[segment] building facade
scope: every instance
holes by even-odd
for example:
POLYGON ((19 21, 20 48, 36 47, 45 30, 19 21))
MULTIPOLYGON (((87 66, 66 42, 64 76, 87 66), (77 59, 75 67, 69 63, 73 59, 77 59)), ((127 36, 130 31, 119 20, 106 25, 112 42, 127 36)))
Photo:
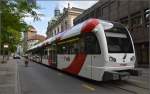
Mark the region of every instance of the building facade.
POLYGON ((35 45, 45 40, 46 38, 42 35, 37 34, 29 38, 28 39, 27 44, 28 42, 28 48, 30 48, 35 45))
POLYGON ((48 38, 54 36, 59 33, 64 31, 72 27, 73 25, 73 19, 75 18, 85 10, 73 7, 71 9, 68 3, 68 8, 65 8, 63 9, 63 13, 60 13, 60 11, 57 7, 54 11, 55 11, 55 15, 48 23, 47 31, 46 33, 48 37, 48 38))
POLYGON ((36 29, 32 26, 29 26, 29 27, 27 31, 28 32, 24 32, 24 45, 23 43, 24 47, 24 52, 28 51, 26 50, 33 46, 40 42, 44 41, 46 39, 45 36, 37 34, 37 33, 36 29))
POLYGON ((147 0, 123 0, 125 1, 117 0, 100 0, 94 5, 90 8, 86 10, 80 15, 74 19, 74 23, 75 25, 89 18, 98 18, 106 20, 114 21, 119 22, 125 25, 129 30, 133 39, 136 52, 137 61, 136 66, 141 67, 148 67, 149 65, 149 29, 150 25, 149 18, 147 14, 149 9, 149 6, 150 2, 147 0))

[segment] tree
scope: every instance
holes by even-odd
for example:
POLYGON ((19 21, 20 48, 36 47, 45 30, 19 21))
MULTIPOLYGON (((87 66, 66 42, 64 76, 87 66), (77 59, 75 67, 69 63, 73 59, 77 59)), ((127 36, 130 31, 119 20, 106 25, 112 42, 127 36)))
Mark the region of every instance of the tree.
POLYGON ((26 30, 28 26, 24 21, 23 18, 27 16, 28 15, 32 15, 30 16, 34 17, 34 20, 39 20, 39 17, 35 10, 39 8, 35 3, 28 3, 28 1, 26 0, 1 0, 0 3, 0 10, 1 22, 0 27, 1 25, 0 40, 0 44, 1 50, 0 48, 1 52, 3 50, 3 46, 5 43, 9 44, 9 51, 14 52, 18 43, 20 42, 21 36, 21 32, 27 31, 26 30))

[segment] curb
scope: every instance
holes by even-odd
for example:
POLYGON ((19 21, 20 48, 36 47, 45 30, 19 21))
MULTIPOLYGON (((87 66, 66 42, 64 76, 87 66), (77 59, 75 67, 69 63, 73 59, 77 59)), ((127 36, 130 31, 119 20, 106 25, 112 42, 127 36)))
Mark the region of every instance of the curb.
POLYGON ((16 94, 21 94, 21 92, 20 81, 19 77, 18 64, 18 60, 16 60, 16 89, 15 87, 16 94))

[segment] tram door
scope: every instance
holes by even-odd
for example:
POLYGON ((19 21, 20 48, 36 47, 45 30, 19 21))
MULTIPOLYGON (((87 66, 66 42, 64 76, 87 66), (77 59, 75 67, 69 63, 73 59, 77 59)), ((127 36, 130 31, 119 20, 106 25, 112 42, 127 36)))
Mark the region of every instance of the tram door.
POLYGON ((101 62, 101 57, 102 59, 100 52, 101 54, 100 47, 99 43, 95 34, 91 32, 88 33, 84 34, 85 47, 85 51, 87 55, 88 59, 88 64, 90 64, 89 70, 92 72, 90 72, 91 74, 91 79, 97 79, 99 74, 96 73, 100 73, 100 71, 96 68, 99 67, 101 62))
POLYGON ((53 67, 57 67, 57 55, 56 44, 54 43, 52 43, 51 47, 50 45, 49 54, 49 64, 53 67))

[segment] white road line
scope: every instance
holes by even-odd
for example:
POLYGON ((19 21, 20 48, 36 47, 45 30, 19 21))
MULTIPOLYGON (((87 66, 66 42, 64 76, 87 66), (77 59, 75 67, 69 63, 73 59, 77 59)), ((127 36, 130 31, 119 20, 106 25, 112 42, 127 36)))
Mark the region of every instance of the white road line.
POLYGON ((82 84, 83 87, 91 91, 95 91, 96 90, 93 86, 86 84, 82 84))

